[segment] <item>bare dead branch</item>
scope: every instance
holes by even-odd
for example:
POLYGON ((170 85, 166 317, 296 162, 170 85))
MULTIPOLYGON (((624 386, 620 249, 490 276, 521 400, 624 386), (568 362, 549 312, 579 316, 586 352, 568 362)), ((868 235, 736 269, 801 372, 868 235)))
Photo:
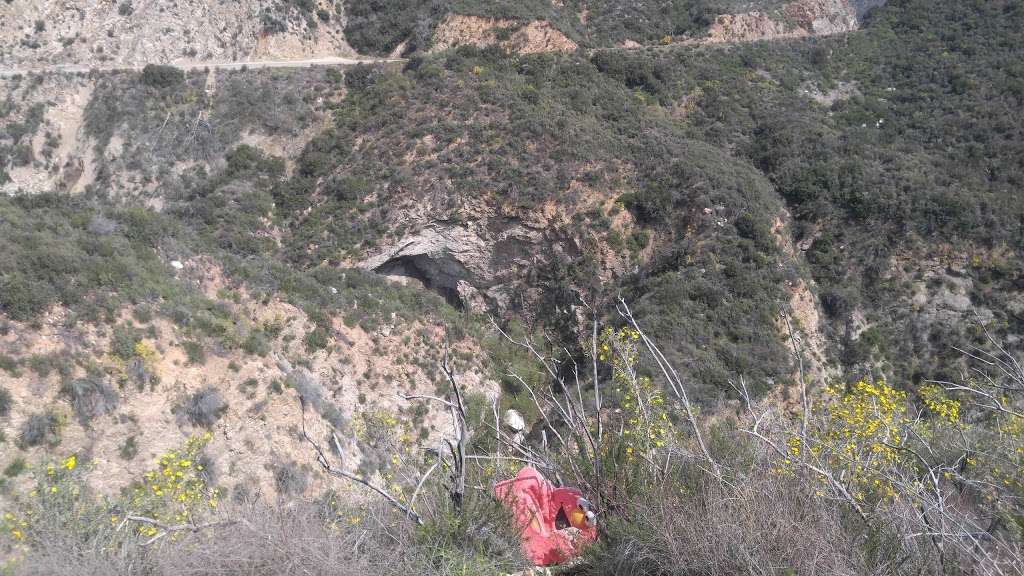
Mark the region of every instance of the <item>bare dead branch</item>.
POLYGON ((703 455, 713 468, 715 477, 721 481, 722 474, 719 466, 710 453, 705 443, 684 386, 673 366, 668 361, 654 342, 643 332, 624 299, 620 297, 618 300, 617 309, 619 313, 637 332, 654 359, 677 397, 682 403, 696 440, 703 455))
MULTIPOLYGON (((376 486, 366 479, 341 469, 336 469, 332 467, 327 456, 319 444, 308 435, 305 423, 305 412, 304 409, 301 413, 301 430, 304 438, 313 448, 317 455, 317 460, 324 472, 331 476, 349 480, 364 486, 381 496, 394 507, 418 524, 423 525, 421 517, 410 507, 405 505, 385 490, 376 486)), ((337 434, 332 431, 331 436, 335 449, 340 456, 344 454, 337 434)))
POLYGON ((172 533, 179 532, 189 532, 196 533, 208 529, 230 526, 239 523, 235 520, 227 520, 199 523, 186 523, 171 525, 149 517, 129 514, 125 516, 118 528, 119 530, 125 527, 130 522, 136 522, 150 525, 158 529, 158 533, 140 544, 142 546, 149 546, 172 533))

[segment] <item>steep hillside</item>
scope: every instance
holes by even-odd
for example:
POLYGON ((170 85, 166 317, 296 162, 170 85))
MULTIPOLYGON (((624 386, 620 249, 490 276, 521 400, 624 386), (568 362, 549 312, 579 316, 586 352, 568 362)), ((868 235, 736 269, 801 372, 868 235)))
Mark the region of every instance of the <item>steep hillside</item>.
POLYGON ((186 75, 172 69, 154 67, 147 73, 124 72, 90 76, 51 74, 0 79, 0 86, 5 89, 4 115, 0 120, 0 190, 10 193, 71 192, 98 190, 117 196, 158 200, 171 192, 156 189, 157 183, 168 184, 171 176, 200 166, 207 168, 221 161, 228 150, 241 143, 252 144, 285 159, 296 156, 307 140, 323 128, 329 108, 345 95, 340 73, 321 69, 286 71, 194 71, 186 75))
POLYGON ((442 55, 415 58, 403 68, 356 68, 345 76, 319 71, 191 73, 164 86, 129 73, 90 79, 11 80, 8 190, 46 188, 55 184, 144 200, 182 219, 221 249, 241 254, 274 254, 296 267, 341 264, 417 280, 459 306, 521 318, 576 341, 582 301, 599 304, 622 290, 652 306, 639 309, 663 325, 673 356, 714 398, 741 372, 761 383, 789 379, 791 370, 776 318, 781 305, 796 297, 817 301, 823 324, 801 327, 810 334, 828 333, 829 364, 914 378, 938 355, 950 357, 950 337, 965 337, 964 298, 1011 333, 1016 323, 1012 265, 1018 206, 1011 200, 1015 172, 989 174, 977 155, 1011 167, 1016 149, 1012 69, 990 66, 979 58, 1001 58, 999 49, 948 52, 950 43, 1005 37, 1015 12, 961 14, 906 4, 875 12, 865 32, 837 40, 695 49, 597 51, 593 54, 507 56, 501 49, 466 46, 442 55), (252 144, 284 162, 256 160, 255 171, 224 165, 223 153, 239 143, 252 144), (990 111, 984 146, 955 121, 955 114, 972 113, 983 101, 990 111), (884 313, 884 303, 899 302, 910 311, 916 298, 924 314, 884 313), (994 28, 986 35, 957 29, 959 20, 994 28), (945 40, 915 30, 950 23, 945 40), (919 94, 932 89, 939 104, 922 109, 919 94), (940 145, 926 135, 940 122, 946 126, 940 145), (917 76, 907 76, 900 57, 913 60, 917 76), (916 340, 900 338, 912 325, 916 340))
POLYGON ((520 295, 515 314, 533 314, 572 331, 572 306, 627 287, 665 331, 699 385, 714 382, 724 390, 737 373, 759 372, 761 381, 786 375, 785 353, 772 329, 779 305, 804 282, 814 286, 826 323, 803 329, 830 332, 831 360, 853 371, 916 379, 946 370, 940 358, 954 359, 951 342, 969 338, 966 297, 994 330, 1012 334, 1018 325, 1015 259, 1006 255, 1018 249, 1020 205, 1014 200, 1019 126, 1017 81, 1002 43, 1019 14, 1010 6, 930 9, 908 2, 875 13, 864 33, 835 40, 648 52, 603 50, 592 55, 507 57, 499 50, 465 47, 442 58, 415 58, 401 74, 381 72, 350 76, 352 91, 337 111, 335 128, 312 142, 301 158, 296 192, 279 203, 296 238, 289 256, 299 262, 356 261, 375 268, 393 257, 419 258, 416 265, 431 282, 453 288, 463 280, 507 310, 504 284, 520 295), (794 218, 785 224, 800 252, 790 259, 768 232, 784 206, 794 218), (552 250, 531 250, 542 230, 552 250), (358 214, 367 214, 380 234, 368 233, 358 214), (487 261, 513 282, 482 272, 487 261), (956 120, 969 113, 985 128, 956 120), (372 199, 369 211, 350 196, 372 199), (941 39, 924 31, 938 27, 946 31, 941 39), (985 50, 954 48, 991 42, 985 50), (926 300, 919 315, 911 300, 926 300), (455 265, 430 261, 455 258, 455 265))
POLYGON ((359 52, 375 54, 404 53, 451 47, 462 44, 480 45, 497 43, 525 52, 574 50, 577 46, 585 48, 632 47, 670 44, 676 42, 715 42, 748 41, 848 32, 857 28, 857 16, 864 13, 871 2, 851 2, 847 0, 761 0, 753 2, 734 0, 687 0, 623 2, 618 0, 594 2, 580 0, 551 2, 547 0, 532 0, 524 2, 480 2, 472 0, 456 0, 445 2, 425 2, 418 0, 380 4, 361 0, 348 3, 346 37, 359 52))
POLYGON ((748 573, 769 565, 784 573, 972 573, 1011 574, 1019 566, 1024 437, 1018 357, 1024 350, 1024 65, 1024 7, 1013 0, 764 0, 429 2, 104 3, 80 10, 16 0, 0 6, 3 66, 150 64, 141 69, 29 73, 0 78, 0 507, 22 515, 0 516, 0 553, 14 558, 66 558, 64 549, 165 575, 214 555, 207 532, 233 544, 225 572, 275 573, 289 556, 309 574, 358 573, 365 561, 322 562, 316 538, 278 538, 262 565, 265 531, 312 533, 375 561, 397 546, 412 559, 375 565, 377 571, 448 574, 505 573, 523 567, 513 524, 491 496, 491 485, 529 462, 560 484, 578 485, 599 510, 599 540, 576 568, 582 574, 748 573), (353 53, 405 56, 384 64, 290 69, 184 70, 154 62, 242 60, 353 53), (155 524, 125 517, 166 492, 154 470, 176 482, 175 465, 199 475, 155 524), (22 516, 70 509, 84 521, 42 530, 22 516), (1006 383, 995 396, 977 395, 972 372, 1006 383), (939 534, 931 529, 938 509, 964 523, 939 534), (266 528, 253 518, 285 523, 293 512, 305 528, 266 528), (456 387, 439 367, 446 358, 456 370, 456 387))
MULTIPOLYGON (((3 245, 16 248, 0 257, 4 272, 0 303, 6 317, 0 326, 0 355, 5 406, 0 432, 10 450, 3 465, 22 460, 41 462, 48 455, 74 453, 90 464, 88 478, 95 488, 112 495, 139 478, 157 456, 183 445, 188 437, 208 431, 214 434, 205 452, 209 474, 226 493, 320 494, 324 480, 310 468, 309 447, 298 431, 302 424, 299 399, 306 403, 306 423, 312 434, 323 435, 325 425, 344 432, 351 462, 369 475, 386 474, 389 464, 377 444, 401 436, 406 444, 434 442, 447 429, 432 409, 398 399, 397 393, 432 393, 443 384, 438 369, 445 341, 451 345, 460 379, 486 404, 495 398, 497 384, 478 360, 478 342, 452 332, 473 326, 428 292, 406 288, 356 270, 305 275, 249 261, 224 267, 193 251, 196 245, 164 218, 139 210, 96 209, 84 202, 42 196, 20 200, 0 200, 3 245), (366 428, 408 413, 400 427, 367 437, 366 428)), ((17 487, 22 479, 13 475, 8 481, 17 487)))
POLYGON ((14 0, 0 5, 0 58, 4 68, 30 70, 52 65, 86 66, 209 61, 234 61, 267 58, 296 58, 314 55, 352 54, 344 38, 344 11, 340 3, 308 0, 248 0, 240 2, 207 2, 191 0, 72 2, 14 0))

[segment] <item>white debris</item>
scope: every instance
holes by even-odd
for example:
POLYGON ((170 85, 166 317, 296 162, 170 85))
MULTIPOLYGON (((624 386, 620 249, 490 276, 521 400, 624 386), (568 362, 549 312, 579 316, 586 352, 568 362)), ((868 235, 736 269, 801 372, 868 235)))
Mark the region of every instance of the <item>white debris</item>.
POLYGON ((184 266, 182 262, 177 260, 171 261, 171 266, 177 270, 181 270, 185 267, 184 266))
POLYGON ((522 432, 525 428, 525 422, 523 416, 517 411, 513 409, 508 409, 503 416, 503 422, 507 427, 516 432, 522 432))

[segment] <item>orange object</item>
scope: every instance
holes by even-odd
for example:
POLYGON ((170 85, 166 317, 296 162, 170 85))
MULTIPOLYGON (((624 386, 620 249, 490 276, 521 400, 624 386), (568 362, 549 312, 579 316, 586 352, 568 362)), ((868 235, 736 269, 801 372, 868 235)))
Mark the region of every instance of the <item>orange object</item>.
POLYGON ((578 555, 583 545, 595 540, 597 535, 593 512, 589 511, 589 504, 578 489, 554 486, 532 467, 523 467, 515 478, 497 483, 494 488, 495 497, 511 510, 518 528, 522 531, 522 544, 525 555, 536 565, 550 565, 560 563, 578 555))

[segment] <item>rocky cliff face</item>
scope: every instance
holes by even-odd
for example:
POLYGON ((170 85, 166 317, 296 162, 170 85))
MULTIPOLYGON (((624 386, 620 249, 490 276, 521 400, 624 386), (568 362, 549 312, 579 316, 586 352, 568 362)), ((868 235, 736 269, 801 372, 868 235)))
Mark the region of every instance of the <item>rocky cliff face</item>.
POLYGON ((452 14, 437 26, 434 34, 432 50, 439 51, 463 45, 471 45, 479 47, 498 45, 511 51, 522 53, 557 52, 572 52, 578 45, 548 23, 540 20, 522 24, 511 20, 452 14))
MULTIPOLYGON (((572 224, 571 216, 575 211, 604 210, 614 202, 612 198, 594 197, 583 200, 583 205, 572 208, 551 204, 534 211, 510 211, 482 200, 468 202, 454 214, 424 207, 396 210, 390 218, 390 228, 406 230, 401 236, 387 240, 356 264, 361 268, 379 273, 404 283, 415 282, 442 295, 454 306, 475 311, 532 315, 538 312, 533 306, 543 289, 537 285, 537 276, 567 263, 581 263, 585 258, 593 261, 599 274, 606 280, 626 273, 626 257, 602 244, 589 245, 579 227, 572 224)), ((617 230, 627 229, 632 225, 628 214, 620 213, 620 217, 610 225, 617 230)))
POLYGON ((56 64, 68 66, 128 65, 205 61, 233 61, 266 58, 292 58, 353 53, 343 37, 344 15, 336 12, 333 2, 319 2, 313 11, 304 11, 295 5, 277 0, 244 0, 228 2, 210 2, 199 0, 119 1, 98 1, 14 0, 0 4, 0 60, 3 68, 29 69, 56 64))
POLYGON ((817 35, 829 35, 857 30, 858 23, 856 10, 848 0, 798 0, 787 4, 782 8, 781 15, 773 15, 766 12, 756 11, 718 16, 705 37, 692 42, 696 43, 719 43, 746 42, 817 35))
POLYGON ((858 24, 855 11, 849 0, 800 0, 787 4, 783 9, 787 17, 793 20, 797 27, 815 35, 827 35, 852 31, 857 29, 858 24))

